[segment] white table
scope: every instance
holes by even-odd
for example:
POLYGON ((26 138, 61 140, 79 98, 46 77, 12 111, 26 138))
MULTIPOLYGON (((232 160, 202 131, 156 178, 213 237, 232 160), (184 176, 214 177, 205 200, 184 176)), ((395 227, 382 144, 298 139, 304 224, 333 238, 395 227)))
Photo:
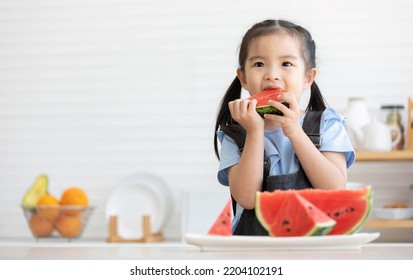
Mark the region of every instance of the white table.
POLYGON ((363 245, 361 249, 342 250, 338 250, 274 251, 247 251, 235 252, 230 250, 214 252, 202 251, 198 247, 177 241, 172 242, 150 243, 107 243, 104 239, 88 240, 82 239, 69 242, 64 241, 50 242, 41 241, 37 242, 31 239, 4 238, 0 240, 0 259, 5 260, 30 260, 34 259, 45 260, 53 259, 64 260, 68 259, 73 260, 160 260, 164 259, 177 260, 193 260, 246 259, 257 260, 255 259, 290 260, 320 260, 324 259, 329 260, 345 259, 346 260, 379 260, 383 259, 398 260, 413 260, 413 243, 371 243, 363 245))

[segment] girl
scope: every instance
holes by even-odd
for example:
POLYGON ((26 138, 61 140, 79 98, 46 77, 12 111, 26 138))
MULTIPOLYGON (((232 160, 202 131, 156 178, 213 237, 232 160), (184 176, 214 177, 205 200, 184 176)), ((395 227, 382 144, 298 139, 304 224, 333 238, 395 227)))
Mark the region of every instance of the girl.
POLYGON ((355 158, 355 153, 346 133, 343 117, 336 113, 333 109, 327 108, 319 89, 314 80, 317 73, 315 59, 315 43, 307 30, 291 22, 280 20, 267 20, 256 24, 247 31, 241 43, 239 54, 239 66, 236 77, 228 89, 222 100, 215 127, 217 135, 214 139, 215 153, 220 160, 218 179, 221 184, 229 186, 234 208, 233 235, 268 235, 267 231, 258 222, 254 213, 255 195, 256 191, 272 191, 276 189, 300 189, 304 188, 337 189, 345 188, 347 180, 347 168, 351 166, 355 158), (283 116, 266 114, 263 118, 256 112, 256 100, 240 99, 242 87, 252 96, 264 90, 279 88, 284 92, 279 97, 282 102, 270 101, 269 104, 282 112, 283 116), (311 96, 305 113, 299 110, 299 102, 302 92, 311 87, 311 96), (218 151, 217 136, 221 145, 220 154, 218 151), (285 101, 289 106, 280 103, 285 101))

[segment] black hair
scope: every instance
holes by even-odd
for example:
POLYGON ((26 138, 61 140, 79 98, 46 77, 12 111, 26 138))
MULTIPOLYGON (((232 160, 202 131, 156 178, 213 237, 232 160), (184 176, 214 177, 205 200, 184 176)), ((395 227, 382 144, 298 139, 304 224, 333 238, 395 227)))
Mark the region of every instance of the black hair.
MULTIPOLYGON (((311 35, 306 29, 289 21, 283 20, 265 20, 254 25, 247 31, 242 40, 239 50, 239 55, 238 60, 240 69, 244 71, 246 61, 250 42, 256 38, 274 33, 280 30, 286 31, 289 34, 296 37, 300 40, 304 59, 306 64, 306 71, 310 71, 311 69, 316 67, 316 47, 311 35)), ((242 85, 236 76, 221 101, 215 126, 214 141, 214 147, 216 156, 219 160, 219 154, 216 133, 219 129, 238 143, 245 133, 245 130, 232 118, 229 110, 228 103, 241 97, 242 85)), ((311 88, 311 95, 307 106, 306 111, 322 111, 327 108, 323 97, 317 84, 313 81, 311 88)))

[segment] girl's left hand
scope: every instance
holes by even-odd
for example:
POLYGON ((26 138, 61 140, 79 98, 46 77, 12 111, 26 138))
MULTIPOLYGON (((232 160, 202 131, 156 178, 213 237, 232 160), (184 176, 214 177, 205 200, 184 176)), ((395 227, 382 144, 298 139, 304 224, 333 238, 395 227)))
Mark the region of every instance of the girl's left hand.
POLYGON ((268 103, 269 105, 274 107, 281 111, 285 115, 281 116, 272 114, 265 114, 264 118, 271 120, 277 121, 281 126, 284 135, 291 138, 302 130, 300 122, 300 115, 301 115, 298 102, 296 98, 293 94, 289 94, 285 92, 279 96, 280 102, 278 102, 271 100, 268 103), (285 102, 289 104, 289 108, 285 106, 282 102, 285 102))

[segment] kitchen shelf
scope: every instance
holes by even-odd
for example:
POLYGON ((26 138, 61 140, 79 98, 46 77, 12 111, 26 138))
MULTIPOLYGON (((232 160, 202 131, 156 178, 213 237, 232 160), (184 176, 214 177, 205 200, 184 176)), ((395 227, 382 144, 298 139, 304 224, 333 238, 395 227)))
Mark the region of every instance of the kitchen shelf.
POLYGON ((407 121, 407 128, 406 126, 407 134, 407 144, 405 150, 399 150, 388 152, 380 152, 358 151, 356 154, 356 161, 405 161, 413 161, 413 118, 412 120, 413 112, 413 102, 412 98, 408 98, 407 121))
MULTIPOLYGON (((360 151, 356 152, 356 162, 365 162, 374 161, 378 162, 382 161, 386 162, 409 161, 413 161, 413 102, 412 98, 408 98, 407 121, 407 144, 405 150, 399 150, 388 152, 378 152, 360 151)), ((384 228, 413 229, 413 219, 405 220, 381 220, 371 219, 366 222, 363 228, 384 228)))
POLYGON ((413 159, 413 150, 396 150, 398 151, 384 152, 374 152, 360 151, 356 153, 356 161, 408 161, 412 161, 413 159))
POLYGON ((409 219, 411 220, 368 220, 364 226, 364 228, 413 228, 413 219, 409 219))

